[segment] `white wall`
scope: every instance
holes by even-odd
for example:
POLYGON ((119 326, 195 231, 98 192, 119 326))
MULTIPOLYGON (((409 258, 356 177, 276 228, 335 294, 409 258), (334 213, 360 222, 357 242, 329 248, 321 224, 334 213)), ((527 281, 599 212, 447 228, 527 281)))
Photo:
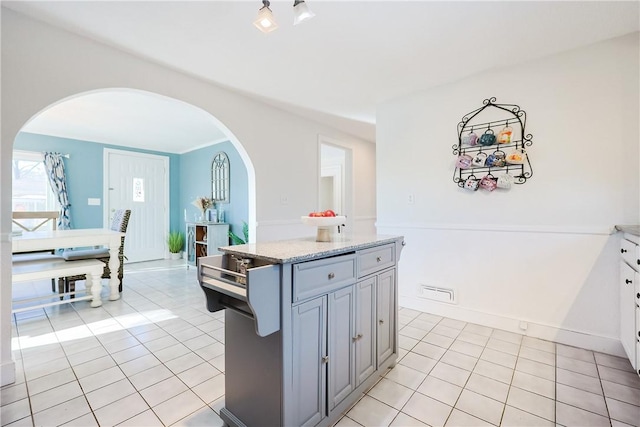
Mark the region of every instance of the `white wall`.
POLYGON ((318 136, 322 134, 340 141, 353 149, 356 165, 354 172, 356 195, 354 202, 356 217, 373 218, 375 214, 375 146, 314 122, 282 111, 245 97, 92 41, 29 19, 10 10, 2 9, 2 140, 0 152, 0 246, 1 332, 0 337, 1 385, 11 381, 14 368, 10 358, 10 341, 11 279, 10 275, 11 157, 13 142, 20 128, 35 114, 61 99, 87 91, 106 88, 131 88, 149 91, 188 102, 209 112, 226 126, 247 152, 255 167, 257 240, 311 235, 315 232, 300 225, 299 216, 315 209, 318 201, 318 136), (283 194, 289 199, 286 205, 279 203, 283 194))
MULTIPOLYGON (((403 305, 480 323, 517 331, 521 320, 528 322, 528 334, 623 355, 619 342, 617 264, 618 236, 608 234, 615 224, 638 224, 639 219, 638 33, 521 65, 505 66, 469 79, 385 103, 377 110, 377 174, 378 232, 405 234, 407 244, 400 262, 400 292, 403 305), (468 192, 457 187, 452 180, 455 158, 451 146, 457 143, 457 124, 465 114, 481 106, 484 99, 495 96, 498 103, 518 104, 527 114, 527 133, 533 134, 533 144, 529 151, 534 174, 531 180, 508 191, 468 192), (459 299, 457 306, 417 298, 417 283, 455 288, 459 299), (415 194, 415 204, 407 204, 408 194, 415 194)), ((504 61, 497 48, 496 62, 504 61)))

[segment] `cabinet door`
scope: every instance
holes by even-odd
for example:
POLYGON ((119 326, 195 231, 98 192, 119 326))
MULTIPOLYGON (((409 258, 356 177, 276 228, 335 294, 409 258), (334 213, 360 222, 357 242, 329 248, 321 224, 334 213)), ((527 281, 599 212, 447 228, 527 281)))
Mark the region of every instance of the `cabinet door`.
POLYGON ((229 246, 229 240, 228 235, 229 225, 227 224, 220 224, 216 225, 207 225, 208 230, 207 234, 208 238, 207 245, 207 253, 210 257, 210 255, 216 255, 222 253, 217 249, 222 246, 229 246))
POLYGON ((635 320, 636 311, 635 284, 634 284, 636 273, 630 266, 621 260, 620 265, 620 339, 624 349, 632 364, 635 364, 636 358, 636 318, 635 320))
POLYGON ((376 352, 375 348, 376 338, 376 277, 369 278, 356 284, 356 323, 354 340, 355 342, 355 359, 356 387, 368 378, 376 369, 376 352))
POLYGON ((377 318, 377 367, 379 368, 395 351, 396 342, 395 323, 396 319, 395 306, 395 268, 381 273, 377 277, 377 310, 376 314, 377 318))
POLYGON ((196 261, 195 250, 195 225, 191 224, 186 224, 186 240, 187 262, 188 264, 195 265, 196 261))
POLYGON ((328 394, 329 412, 354 390, 355 377, 354 366, 354 347, 353 343, 354 331, 354 309, 355 305, 354 298, 354 284, 346 288, 333 292, 328 295, 329 312, 328 321, 329 332, 328 336, 329 358, 328 364, 329 378, 328 385, 329 389, 328 394))
POLYGON ((295 426, 313 426, 320 422, 326 415, 326 380, 327 370, 326 345, 327 297, 320 297, 294 307, 293 308, 292 321, 293 341, 292 345, 293 353, 293 397, 296 401, 293 406, 296 412, 295 419, 295 426))

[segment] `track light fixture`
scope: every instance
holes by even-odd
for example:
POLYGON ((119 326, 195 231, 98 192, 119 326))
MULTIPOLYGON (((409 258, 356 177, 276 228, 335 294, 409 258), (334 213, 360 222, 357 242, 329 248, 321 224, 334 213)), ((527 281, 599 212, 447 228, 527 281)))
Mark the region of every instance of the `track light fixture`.
MULTIPOLYGON (((255 26, 264 33, 268 33, 278 28, 278 25, 273 16, 271 9, 269 8, 270 4, 270 0, 262 0, 263 6, 259 9, 257 18, 254 22, 255 26)), ((294 0, 293 11, 294 9, 294 25, 296 25, 315 16, 315 15, 308 7, 304 0, 294 0)))
POLYGON ((295 0, 293 8, 294 10, 294 25, 298 25, 298 24, 311 18, 315 16, 315 15, 308 7, 305 0, 295 0))
POLYGON ((254 21, 254 25, 260 30, 265 33, 268 33, 278 28, 278 26, 275 20, 269 7, 270 3, 268 0, 262 0, 263 6, 260 10, 259 8, 257 19, 254 21))

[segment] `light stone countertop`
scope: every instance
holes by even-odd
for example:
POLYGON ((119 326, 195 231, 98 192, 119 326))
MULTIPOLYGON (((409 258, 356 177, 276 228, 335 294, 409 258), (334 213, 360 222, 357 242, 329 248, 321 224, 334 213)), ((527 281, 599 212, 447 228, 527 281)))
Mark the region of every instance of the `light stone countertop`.
POLYGON ((249 258, 256 258, 279 264, 307 261, 341 254, 389 243, 393 243, 404 240, 403 236, 375 235, 361 235, 359 236, 342 237, 330 242, 316 242, 314 237, 289 240, 263 242, 250 244, 227 246, 218 248, 223 252, 249 258))
POLYGON ((640 225, 616 225, 615 228, 619 231, 631 234, 640 237, 640 225))

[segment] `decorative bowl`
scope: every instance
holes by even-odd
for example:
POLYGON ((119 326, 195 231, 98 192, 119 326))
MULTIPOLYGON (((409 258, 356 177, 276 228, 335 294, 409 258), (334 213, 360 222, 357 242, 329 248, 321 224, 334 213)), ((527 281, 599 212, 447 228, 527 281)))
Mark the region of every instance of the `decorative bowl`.
POLYGON ((303 224, 317 227, 316 242, 331 242, 332 238, 331 227, 339 226, 345 224, 346 220, 346 216, 324 217, 316 217, 302 216, 301 219, 303 224))
POLYGON ((337 226, 340 225, 345 224, 346 220, 346 216, 324 217, 316 217, 302 216, 301 219, 303 224, 312 226, 323 227, 337 226))

